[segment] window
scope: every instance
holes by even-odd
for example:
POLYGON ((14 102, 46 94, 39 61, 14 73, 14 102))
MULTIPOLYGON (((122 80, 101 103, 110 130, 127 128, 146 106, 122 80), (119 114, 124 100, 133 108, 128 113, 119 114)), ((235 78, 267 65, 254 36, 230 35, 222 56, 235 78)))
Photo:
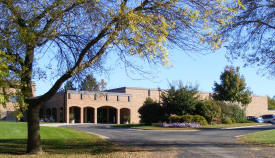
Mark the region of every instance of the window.
POLYGON ((120 96, 117 96, 117 101, 120 101, 120 96))
POLYGON ((148 92, 148 96, 151 96, 151 90, 149 88, 148 92))
POLYGON ((129 95, 128 97, 128 102, 132 101, 131 100, 131 97, 129 95))
POLYGON ((71 99, 71 93, 68 93, 68 99, 71 99))
POLYGON ((97 100, 97 94, 94 94, 94 100, 97 100))

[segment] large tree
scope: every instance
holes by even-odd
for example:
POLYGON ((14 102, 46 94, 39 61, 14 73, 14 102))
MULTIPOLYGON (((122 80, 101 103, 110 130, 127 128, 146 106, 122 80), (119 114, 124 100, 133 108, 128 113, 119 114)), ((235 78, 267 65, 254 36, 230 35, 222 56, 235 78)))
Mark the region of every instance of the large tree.
POLYGON ((227 21, 220 21, 225 24, 217 31, 217 37, 223 40, 228 51, 228 57, 232 57, 234 59, 240 57, 246 61, 246 65, 249 64, 253 64, 259 66, 261 69, 262 74, 271 74, 271 76, 275 76, 275 17, 275 0, 243 0, 243 5, 235 15, 235 16, 227 21))
MULTIPOLYGON (((12 75, 16 77, 16 82, 9 82, 9 87, 17 87, 22 94, 22 100, 21 109, 27 109, 28 127, 28 133, 27 152, 32 153, 37 153, 42 151, 40 144, 39 109, 41 105, 52 97, 65 81, 80 73, 85 75, 84 71, 94 72, 98 68, 100 68, 101 58, 106 57, 107 52, 112 53, 117 53, 123 61, 129 68, 132 64, 126 59, 130 56, 136 56, 148 61, 158 62, 166 65, 168 61, 168 52, 166 48, 169 46, 177 46, 183 49, 198 49, 202 45, 196 44, 201 38, 201 34, 214 35, 209 32, 216 29, 209 29, 220 25, 209 25, 213 22, 216 22, 214 16, 220 19, 229 11, 235 8, 238 8, 239 4, 227 8, 225 1, 215 0, 199 0, 195 1, 191 0, 140 0, 136 1, 124 0, 37 0, 0 0, 0 50, 4 52, 1 56, 1 58, 6 55, 12 56, 14 62, 8 65, 9 70, 12 75), (43 67, 39 63, 39 58, 46 55, 55 57, 49 62, 53 65, 58 65, 59 69, 54 69, 57 73, 54 84, 49 89, 46 93, 38 97, 34 97, 32 90, 32 79, 38 74, 42 74, 43 67), (200 31, 203 27, 205 31, 200 31)), ((213 39, 213 43, 217 46, 221 43, 213 39)))
POLYGON ((220 84, 216 82, 214 84, 214 92, 213 97, 215 100, 224 101, 228 101, 232 103, 236 103, 234 102, 240 103, 244 106, 249 104, 251 101, 251 94, 252 92, 246 87, 245 78, 239 74, 239 67, 235 68, 231 66, 226 66, 223 73, 220 76, 221 83, 220 84))

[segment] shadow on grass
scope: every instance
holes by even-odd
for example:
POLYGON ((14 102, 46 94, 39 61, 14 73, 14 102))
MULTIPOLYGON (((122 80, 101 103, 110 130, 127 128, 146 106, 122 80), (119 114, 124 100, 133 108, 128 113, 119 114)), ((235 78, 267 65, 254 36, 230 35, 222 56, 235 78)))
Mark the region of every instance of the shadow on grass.
MULTIPOLYGON (((92 142, 86 139, 61 140, 55 139, 50 139, 44 140, 42 138, 42 145, 43 151, 48 153, 51 154, 84 154, 82 153, 95 155, 98 154, 102 154, 106 153, 115 152, 111 143, 103 140, 92 141, 92 142)), ((27 141, 26 139, 0 139, 0 154, 20 155, 25 154, 27 141)))

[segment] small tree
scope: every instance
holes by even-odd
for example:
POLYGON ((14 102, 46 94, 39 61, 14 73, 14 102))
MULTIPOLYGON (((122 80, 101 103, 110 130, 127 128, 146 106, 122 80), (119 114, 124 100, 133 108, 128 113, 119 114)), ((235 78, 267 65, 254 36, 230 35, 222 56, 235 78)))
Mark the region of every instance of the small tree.
POLYGON ((195 110, 195 107, 199 100, 197 94, 198 92, 196 87, 192 87, 191 85, 184 86, 180 83, 179 82, 179 87, 177 90, 175 86, 171 86, 171 88, 167 91, 162 93, 161 96, 163 107, 164 108, 167 115, 170 116, 171 114, 182 115, 189 114, 193 114, 195 110))
POLYGON ((219 85, 216 81, 214 84, 214 93, 213 97, 215 100, 224 101, 228 101, 232 103, 236 102, 240 103, 245 106, 246 105, 248 105, 251 101, 251 97, 250 97, 252 92, 248 89, 247 90, 246 85, 244 77, 240 75, 239 71, 239 67, 235 68, 231 66, 226 66, 223 73, 222 73, 220 77, 221 82, 219 85))
POLYGON ((141 122, 142 122, 149 125, 153 123, 159 122, 163 120, 164 116, 164 112, 162 108, 159 103, 154 102, 149 96, 145 101, 142 107, 140 107, 138 111, 140 114, 141 122))

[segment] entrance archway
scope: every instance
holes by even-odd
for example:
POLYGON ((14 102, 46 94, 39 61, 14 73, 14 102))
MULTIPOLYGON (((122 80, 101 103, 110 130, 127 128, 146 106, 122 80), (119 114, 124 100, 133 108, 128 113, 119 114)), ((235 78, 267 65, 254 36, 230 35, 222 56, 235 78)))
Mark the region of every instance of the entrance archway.
POLYGON ((121 110, 120 108, 120 124, 130 123, 130 109, 126 108, 122 108, 121 110))
POLYGON ((75 107, 70 107, 69 112, 72 117, 73 118, 70 118, 75 120, 75 123, 80 123, 80 107, 77 107, 73 106, 75 107))
POLYGON ((51 115, 52 113, 50 108, 49 107, 46 111, 46 119, 45 117, 46 121, 46 122, 50 121, 51 115))
POLYGON ((86 107, 85 109, 84 107, 84 119, 83 117, 84 123, 94 123, 94 108, 90 107, 86 107))
POLYGON ((60 117, 59 115, 59 122, 63 122, 64 120, 64 113, 63 115, 64 111, 63 113, 63 108, 60 108, 59 113, 60 117))
POLYGON ((113 107, 109 106, 104 106, 97 109, 97 122, 100 123, 105 123, 116 124, 117 122, 117 109, 113 107))
POLYGON ((57 109, 56 108, 52 108, 52 120, 50 121, 56 122, 57 120, 57 109))

